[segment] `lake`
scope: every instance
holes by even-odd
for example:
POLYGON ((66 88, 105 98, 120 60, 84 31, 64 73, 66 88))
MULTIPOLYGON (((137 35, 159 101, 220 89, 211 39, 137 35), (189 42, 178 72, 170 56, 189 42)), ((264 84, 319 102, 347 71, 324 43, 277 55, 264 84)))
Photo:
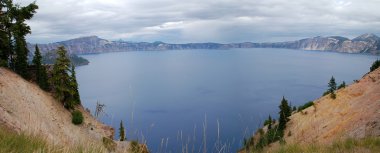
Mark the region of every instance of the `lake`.
POLYGON ((364 55, 282 49, 232 49, 228 50, 197 50, 120 52, 100 54, 81 55, 90 61, 89 65, 76 68, 82 104, 93 113, 97 102, 105 104, 105 113, 100 119, 105 123, 111 125, 115 128, 115 138, 118 138, 118 130, 121 119, 126 129, 128 140, 137 140, 147 143, 151 152, 202 152, 206 149, 210 152, 236 152, 242 145, 244 137, 252 135, 268 116, 278 117, 278 106, 283 96, 293 105, 300 105, 320 97, 326 89, 331 76, 334 76, 338 85, 343 81, 350 84, 356 79, 360 79, 369 69, 372 62, 380 57, 364 55))

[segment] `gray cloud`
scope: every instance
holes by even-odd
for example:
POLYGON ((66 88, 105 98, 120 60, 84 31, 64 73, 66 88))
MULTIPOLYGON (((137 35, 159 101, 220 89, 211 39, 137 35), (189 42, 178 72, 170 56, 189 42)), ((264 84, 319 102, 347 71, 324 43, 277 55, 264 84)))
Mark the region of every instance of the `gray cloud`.
MULTIPOLYGON (((106 39, 116 40, 121 39, 131 41, 154 41, 159 40, 172 43, 195 42, 241 42, 245 41, 260 42, 267 42, 291 40, 314 36, 341 35, 351 38, 363 33, 371 33, 380 34, 380 0, 321 0, 317 1, 303 0, 214 0, 189 0, 185 1, 171 0, 70 0, 55 1, 51 0, 38 0, 37 3, 40 8, 34 18, 28 22, 32 29, 33 33, 27 37, 28 41, 39 43, 53 42, 82 36, 97 35, 106 39)), ((15 0, 16 3, 27 4, 33 0, 15 0)))

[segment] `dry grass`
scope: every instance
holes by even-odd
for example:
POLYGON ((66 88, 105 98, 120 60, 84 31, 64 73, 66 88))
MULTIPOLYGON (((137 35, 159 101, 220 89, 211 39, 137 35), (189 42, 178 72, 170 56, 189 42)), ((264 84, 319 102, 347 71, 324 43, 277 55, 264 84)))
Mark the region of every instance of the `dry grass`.
MULTIPOLYGON (((84 121, 82 125, 75 125, 71 123, 72 118, 70 112, 62 106, 62 104, 54 99, 51 94, 40 89, 37 85, 27 81, 11 71, 0 67, 0 124, 4 127, 8 127, 19 134, 12 137, 3 134, 2 143, 4 139, 3 145, 12 147, 13 143, 17 144, 17 142, 23 138, 33 140, 31 144, 25 143, 29 145, 36 146, 36 148, 43 148, 45 149, 37 152, 70 152, 74 149, 74 152, 94 152, 91 148, 103 148, 100 150, 105 150, 101 138, 106 137, 112 138, 114 133, 113 128, 98 121, 88 112, 81 107, 75 108, 83 113, 84 121), (45 144, 44 142, 49 142, 49 144, 45 144), (21 136, 20 139, 16 136, 21 136)), ((5 149, 0 151, 1 152, 20 152, 5 149)), ((20 151, 23 152, 34 152, 32 151, 20 151)), ((16 146, 10 149, 17 149, 16 146)), ((99 150, 94 151, 99 153, 99 150)))
MULTIPOLYGON (((309 107, 297 113, 292 114, 285 130, 285 134, 284 138, 288 145, 282 146, 278 143, 273 143, 266 147, 267 152, 380 152, 379 148, 380 124, 380 68, 370 73, 365 74, 361 79, 350 85, 337 91, 337 95, 336 100, 327 95, 315 100, 313 107, 309 107), (343 141, 336 141, 338 140, 345 140, 343 141)), ((255 138, 260 135, 256 133, 255 138)), ((245 152, 243 149, 241 152, 245 152)))
POLYGON ((19 134, 11 130, 7 129, 3 127, 0 127, 0 153, 27 153, 25 152, 32 153, 85 153, 83 152, 90 153, 98 153, 107 152, 102 145, 96 144, 83 144, 72 146, 53 145, 49 143, 46 139, 39 135, 30 135, 23 133, 19 134))
POLYGON ((314 107, 307 108, 298 113, 293 114, 290 118, 285 133, 291 132, 293 135, 284 137, 288 143, 313 143, 318 142, 327 144, 339 139, 343 139, 352 137, 357 138, 363 138, 373 136, 378 136, 380 133, 380 80, 380 69, 377 70, 365 75, 361 80, 345 88, 341 89, 336 92, 337 98, 332 100, 328 95, 315 100, 314 107))
POLYGON ((295 144, 290 144, 281 146, 278 148, 269 151, 265 151, 263 152, 285 153, 339 153, 376 153, 380 152, 380 138, 378 137, 368 137, 370 138, 360 139, 354 139, 350 138, 343 141, 336 141, 331 144, 332 145, 310 144, 305 145, 295 144))

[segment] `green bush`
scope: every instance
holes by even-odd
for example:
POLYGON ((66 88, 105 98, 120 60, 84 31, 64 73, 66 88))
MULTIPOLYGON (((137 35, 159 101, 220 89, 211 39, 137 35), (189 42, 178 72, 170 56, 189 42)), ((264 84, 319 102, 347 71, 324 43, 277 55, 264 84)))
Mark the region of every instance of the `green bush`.
POLYGON ((376 60, 372 65, 370 68, 370 72, 374 71, 375 70, 379 67, 380 67, 380 60, 376 60))
POLYGON ((346 84, 343 80, 342 85, 341 83, 338 87, 338 89, 345 88, 346 86, 346 84))
POLYGON ((303 110, 309 107, 314 105, 314 102, 312 101, 310 101, 308 102, 303 105, 298 107, 298 112, 303 110))
POLYGON ((102 140, 104 147, 107 148, 108 151, 110 152, 114 152, 116 149, 117 145, 113 140, 106 137, 103 137, 102 140))
POLYGON ((130 144, 131 145, 130 150, 132 153, 138 153, 142 152, 142 149, 139 144, 136 140, 132 140, 130 144))
POLYGON ((83 113, 77 110, 76 110, 72 112, 72 123, 76 125, 82 124, 84 119, 82 114, 83 113))

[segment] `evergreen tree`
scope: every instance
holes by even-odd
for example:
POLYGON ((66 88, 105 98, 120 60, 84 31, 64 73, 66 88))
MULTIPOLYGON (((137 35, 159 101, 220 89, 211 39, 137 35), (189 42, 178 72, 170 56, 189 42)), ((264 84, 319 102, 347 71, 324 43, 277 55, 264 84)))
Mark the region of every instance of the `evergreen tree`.
POLYGON ((73 99, 76 105, 77 104, 81 104, 80 97, 78 89, 78 84, 76 78, 75 66, 72 63, 71 72, 71 81, 72 89, 74 93, 73 94, 73 99))
POLYGON ((36 75, 36 81, 40 88, 44 90, 48 90, 49 87, 47 79, 47 74, 46 69, 42 64, 42 58, 41 54, 37 45, 35 47, 35 51, 34 56, 32 62, 35 67, 36 71, 35 77, 36 75))
POLYGON ((119 133, 120 141, 125 141, 126 139, 125 135, 125 131, 122 120, 121 120, 119 129, 119 133))
POLYGON ((23 77, 28 79, 28 74, 27 70, 28 66, 28 51, 26 42, 25 37, 26 35, 31 33, 31 29, 30 28, 25 22, 26 20, 30 20, 33 16, 35 14, 36 10, 39 7, 34 3, 32 3, 27 6, 23 7, 16 5, 13 7, 14 11, 14 16, 15 22, 12 27, 12 33, 15 43, 14 49, 15 51, 14 67, 15 71, 23 77))
POLYGON ((269 123, 268 126, 268 130, 272 128, 272 119, 270 115, 269 115, 268 119, 269 123))
MULTIPOLYGON (((26 78, 30 77, 28 75, 27 67, 28 69, 28 63, 27 59, 28 51, 26 47, 26 43, 25 38, 26 32, 24 35, 22 24, 19 22, 17 22, 15 28, 15 36, 14 34, 15 40, 15 53, 14 66, 15 72, 22 76, 22 77, 26 78)), ((30 31, 29 29, 28 31, 24 31, 29 33, 30 31)))
POLYGON ((72 89, 71 77, 69 76, 68 72, 70 72, 70 61, 67 56, 65 48, 63 46, 59 46, 57 50, 58 58, 57 58, 52 71, 51 83, 53 86, 53 92, 54 92, 57 99, 62 102, 65 107, 69 109, 75 108, 74 107, 75 103, 73 99, 74 92, 72 89))
POLYGON ((4 0, 0 1, 0 8, 1 6, 0 13, 0 23, 1 21, 0 28, 0 66, 4 66, 8 67, 13 49, 12 40, 12 35, 11 31, 12 23, 14 16, 12 12, 14 12, 12 8, 14 7, 12 0, 4 0))
POLYGON ((42 64, 40 71, 39 77, 40 81, 39 80, 39 85, 41 88, 42 89, 46 91, 49 91, 50 89, 50 85, 48 80, 49 80, 46 67, 43 65, 42 64))
POLYGON ((342 85, 341 83, 338 87, 338 89, 345 88, 346 86, 345 80, 344 82, 343 80, 342 85))
POLYGON ((37 71, 41 69, 39 68, 42 67, 42 63, 41 62, 42 58, 41 54, 37 45, 35 45, 35 51, 34 56, 32 62, 35 67, 37 71))
POLYGON ((337 88, 336 81, 335 83, 335 78, 332 76, 328 84, 329 90, 328 88, 328 92, 329 92, 332 99, 335 99, 336 97, 335 92, 337 88))
POLYGON ((35 13, 38 6, 34 2, 24 7, 20 7, 18 4, 14 5, 12 0, 2 0, 0 3, 0 22, 1 20, 0 29, 0 66, 8 66, 23 77, 28 79, 27 67, 28 69, 28 63, 27 58, 28 52, 26 44, 25 36, 31 32, 30 28, 25 22, 31 19, 35 13))
POLYGON ((380 67, 380 60, 376 60, 372 65, 370 68, 370 72, 374 71, 375 70, 379 67, 380 67))
POLYGON ((6 23, 5 13, 7 12, 3 11, 3 8, 5 8, 5 1, 1 1, 0 4, 0 39, 0 66, 7 67, 8 61, 8 53, 10 49, 8 48, 9 46, 8 40, 8 36, 6 30, 6 26, 5 21, 6 23))
POLYGON ((279 131, 284 131, 286 127, 286 123, 287 123, 289 119, 288 118, 291 114, 291 108, 288 104, 288 101, 283 97, 281 101, 281 103, 279 107, 280 108, 279 117, 279 128, 278 126, 279 131))

